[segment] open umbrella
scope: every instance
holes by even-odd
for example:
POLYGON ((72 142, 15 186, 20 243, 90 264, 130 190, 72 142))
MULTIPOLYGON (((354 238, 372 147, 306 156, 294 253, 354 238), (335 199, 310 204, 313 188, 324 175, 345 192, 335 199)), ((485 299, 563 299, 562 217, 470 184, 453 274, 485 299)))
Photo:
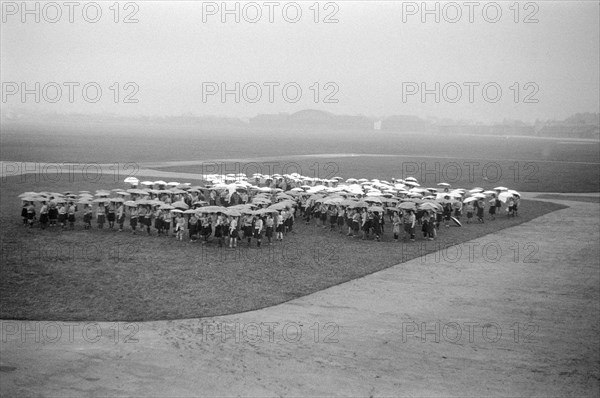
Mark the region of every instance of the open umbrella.
POLYGON ((186 210, 190 207, 184 202, 182 201, 178 201, 174 203, 172 203, 172 205, 173 207, 185 210, 186 210))
POLYGON ((408 210, 415 210, 415 203, 413 202, 401 202, 397 207, 401 209, 408 210))

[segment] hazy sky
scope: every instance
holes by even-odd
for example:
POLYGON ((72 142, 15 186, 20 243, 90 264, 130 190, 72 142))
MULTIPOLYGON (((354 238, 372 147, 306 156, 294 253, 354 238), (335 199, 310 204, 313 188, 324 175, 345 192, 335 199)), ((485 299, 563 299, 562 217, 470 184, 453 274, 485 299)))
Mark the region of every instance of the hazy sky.
POLYGON ((440 21, 436 23, 434 14, 423 14, 420 2, 298 2, 271 2, 273 22, 269 22, 269 2, 227 2, 228 9, 239 8, 239 24, 233 14, 223 14, 223 2, 165 1, 118 3, 119 13, 116 24, 114 2, 78 3, 69 22, 69 7, 58 1, 62 15, 58 19, 57 8, 44 2, 28 2, 32 14, 24 14, 20 2, 2 2, 1 49, 2 111, 111 112, 130 115, 178 115, 189 112, 199 115, 224 115, 246 117, 262 113, 292 112, 310 107, 336 113, 381 116, 404 114, 495 121, 509 118, 526 120, 563 118, 577 112, 597 112, 599 107, 599 3, 595 1, 577 2, 518 2, 477 2, 469 22, 470 7, 464 3, 426 3, 432 11, 438 6, 440 21), (234 93, 236 81, 240 84, 238 104, 234 95, 208 95, 208 90, 221 89, 221 82, 234 93), (40 103, 32 93, 21 99, 21 82, 31 89, 40 82, 40 103), (80 83, 73 88, 73 103, 69 102, 69 82, 80 83), (95 86, 103 90, 98 102, 86 102, 95 98, 95 86), (432 92, 421 98, 421 82, 432 92), (435 102, 435 82, 439 82, 439 103, 435 102), (87 97, 82 96, 82 85, 90 83, 87 97), (128 93, 139 103, 123 103, 128 93), (56 86, 62 87, 62 97, 53 103, 57 95, 56 86), (39 23, 35 22, 35 4, 39 4, 39 23), (87 22, 95 19, 97 8, 103 12, 96 23, 87 22), (118 104, 113 101, 117 85, 120 93, 118 104), (303 12, 296 23, 288 22, 296 19, 297 8, 303 12), (261 87, 262 98, 256 99, 256 87, 261 87), (303 91, 294 104, 297 86, 303 91), (336 23, 323 23, 328 14, 336 23), (127 15, 138 22, 123 23, 127 15), (469 84, 473 91, 472 104, 469 100, 469 84), (287 98, 281 88, 288 83, 287 98), (482 87, 487 84, 487 96, 482 95, 482 87), (524 103, 527 96, 538 103, 524 103), (338 103, 323 102, 327 96, 338 103), (462 96, 458 99, 456 87, 461 88, 462 96), (523 23, 527 17, 539 22, 523 23), (274 95, 270 103, 269 83, 274 95), (258 20, 256 10, 263 14, 258 20))

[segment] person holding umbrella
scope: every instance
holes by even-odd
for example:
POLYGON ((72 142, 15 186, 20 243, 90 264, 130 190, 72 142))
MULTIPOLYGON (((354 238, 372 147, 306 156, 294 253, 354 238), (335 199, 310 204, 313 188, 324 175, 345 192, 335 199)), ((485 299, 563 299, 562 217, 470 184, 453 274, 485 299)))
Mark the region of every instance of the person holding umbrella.
POLYGON ((406 239, 406 235, 410 235, 410 239, 411 241, 415 241, 415 233, 416 217, 413 210, 410 209, 405 212, 404 216, 403 221, 405 232, 405 237, 406 239))
POLYGON ((62 229, 64 229, 66 225, 67 215, 67 211, 66 207, 63 203, 59 203, 58 206, 58 221, 62 229))
POLYGON ((92 212, 92 208, 90 204, 85 204, 84 207, 84 213, 83 217, 84 225, 84 229, 91 229, 92 212))
POLYGON ((381 222, 378 210, 373 212, 372 224, 373 232, 375 236, 375 241, 380 241, 380 236, 382 232, 381 227, 381 222))
POLYGON ((74 203, 69 201, 68 206, 67 213, 67 217, 69 224, 71 230, 74 230, 74 226, 76 218, 75 217, 76 207, 74 203))
POLYGON ((484 223, 484 218, 483 220, 485 208, 485 203, 483 199, 479 199, 476 203, 475 201, 477 208, 477 216, 478 220, 480 223, 484 223))
POLYGON ((116 217, 115 205, 111 200, 109 203, 107 215, 107 219, 109 226, 110 229, 113 229, 116 217))
POLYGON ((260 215, 256 215, 254 218, 254 237, 256 238, 257 242, 257 247, 261 247, 261 242, 264 223, 260 215))
POLYGON ((392 229, 393 235, 395 240, 398 240, 399 235, 400 231, 400 226, 402 222, 402 221, 399 215, 399 212, 395 210, 393 213, 392 221, 393 225, 393 231, 392 229))
POLYGON ((30 227, 31 228, 33 228, 35 217, 36 212, 35 211, 35 206, 33 201, 31 201, 27 207, 27 220, 30 227))
POLYGON ((492 194, 492 198, 489 202, 490 205, 488 211, 490 218, 490 220, 495 220, 496 208, 496 203, 497 205, 496 199, 496 195, 494 194, 492 194))
POLYGON ((117 208, 116 211, 116 219, 119 226, 118 232, 122 232, 123 231, 123 227, 125 220, 125 210, 124 205, 123 203, 119 203, 117 208))
POLYGON ((144 224, 146 227, 147 235, 151 235, 151 231, 153 212, 152 207, 151 205, 147 205, 146 212, 144 216, 144 224))
POLYGON ((275 221, 272 214, 268 213, 265 220, 265 236, 267 237, 269 246, 270 245, 272 245, 272 240, 274 228, 274 223, 275 221))
MULTIPOLYGON (((105 222, 106 216, 106 212, 105 208, 104 203, 100 202, 98 202, 98 206, 96 212, 96 217, 97 221, 98 229, 103 229, 103 226, 105 222)), ((60 217, 60 209, 59 211, 59 219, 60 217)))
POLYGON ((185 223, 185 219, 181 213, 177 213, 175 220, 176 220, 176 225, 175 229, 176 239, 182 241, 183 239, 185 223))
POLYGON ((471 221, 471 220, 473 217, 475 209, 473 204, 474 202, 475 201, 470 201, 466 203, 465 208, 467 219, 467 223, 468 225, 471 221))
POLYGON ((56 226, 56 224, 58 216, 58 210, 56 204, 56 202, 51 199, 48 204, 49 210, 48 208, 48 213, 49 223, 50 227, 56 226))
POLYGON ((26 227, 28 224, 28 212, 29 202, 24 200, 23 203, 21 213, 22 218, 23 222, 23 226, 26 227))
POLYGON ((163 209, 162 212, 163 221, 162 222, 162 229, 167 237, 169 236, 170 226, 171 228, 172 217, 171 213, 169 209, 163 209))
POLYGON ((46 227, 48 223, 48 206, 46 202, 47 201, 42 201, 42 206, 40 210, 40 225, 41 229, 46 229, 46 227))
POLYGON ((134 204, 131 208, 130 211, 130 225, 133 234, 136 234, 136 231, 138 222, 139 212, 137 207, 138 206, 134 204))
POLYGON ((237 229, 238 223, 238 217, 232 217, 232 218, 229 225, 229 235, 230 239, 229 246, 230 248, 234 248, 237 247, 237 240, 239 236, 238 227, 237 229))

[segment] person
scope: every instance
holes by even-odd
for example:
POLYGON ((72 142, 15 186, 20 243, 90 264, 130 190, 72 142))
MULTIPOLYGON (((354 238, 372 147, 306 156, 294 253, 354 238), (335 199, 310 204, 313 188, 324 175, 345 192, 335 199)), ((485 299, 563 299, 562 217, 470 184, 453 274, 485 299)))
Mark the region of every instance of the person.
POLYGON ((223 247, 224 236, 223 225, 224 224, 223 220, 223 216, 221 212, 217 212, 216 215, 217 215, 215 224, 214 229, 215 230, 214 235, 216 239, 217 237, 218 245, 219 247, 223 247))
POLYGON ((84 213, 83 217, 84 225, 84 229, 91 229, 91 223, 93 215, 92 207, 88 204, 84 204, 84 213))
POLYGON ((189 237, 190 241, 195 241, 197 237, 199 224, 199 220, 196 214, 194 213, 193 215, 192 213, 188 221, 188 229, 189 237))
POLYGON ((425 237, 429 240, 434 240, 434 239, 436 235, 436 231, 434 219, 434 215, 429 211, 425 211, 426 215, 428 218, 428 220, 425 237))
POLYGON ((395 240, 398 240, 399 235, 400 231, 400 228, 402 221, 399 215, 399 211, 394 211, 392 220, 393 226, 393 231, 392 229, 393 235, 395 240))
POLYGON ((48 222, 48 207, 47 203, 43 200, 42 205, 42 206, 40 210, 40 220, 39 218, 41 230, 42 229, 46 229, 48 222))
POLYGON ((496 208, 496 198, 495 194, 494 194, 489 202, 490 205, 488 211, 489 215, 491 220, 495 220, 496 208))
POLYGON ((472 218, 473 218, 475 207, 474 209, 473 201, 469 201, 465 206, 465 208, 467 219, 467 224, 469 224, 470 223, 472 218))
POLYGON ((63 203, 59 203, 61 204, 58 204, 58 221, 62 229, 64 229, 66 225, 67 217, 67 211, 66 207, 63 203))
POLYGON ((282 213, 283 212, 279 211, 275 218, 274 222, 276 230, 276 240, 282 241, 283 240, 284 222, 283 218, 282 213))
POLYGON ((476 203, 477 209, 477 216, 478 220, 480 223, 484 223, 484 219, 485 204, 483 199, 479 199, 476 203))
POLYGON ((178 213, 176 216, 175 221, 176 219, 176 225, 175 230, 176 238, 181 241, 183 240, 185 221, 185 220, 182 214, 178 213))
POLYGON ((27 201, 23 201, 22 209, 21 214, 23 222, 23 226, 25 226, 25 228, 28 224, 28 212, 29 202, 27 201))
POLYGON ((261 247, 261 243, 263 228, 264 223, 261 217, 257 215, 254 219, 254 237, 256 238, 257 242, 257 247, 261 247))
POLYGON ((130 208, 130 225, 133 234, 136 234, 136 230, 138 221, 139 212, 137 206, 135 206, 130 208))
POLYGON ((275 221, 272 214, 268 213, 265 220, 265 236, 267 237, 269 246, 270 245, 272 245, 272 240, 274 228, 274 221, 275 221))
MULTIPOLYGON (((247 239, 248 246, 250 246, 252 234, 253 232, 253 217, 251 214, 247 214, 244 216, 243 223, 243 228, 244 238, 247 239)), ((282 232, 283 230, 283 225, 282 227, 282 232)))
POLYGON ((237 247, 237 240, 239 236, 239 233, 237 228, 238 224, 238 217, 233 217, 229 225, 229 234, 230 238, 229 247, 233 248, 237 247))
POLYGON ((76 207, 73 202, 69 202, 67 212, 67 217, 71 231, 72 229, 73 231, 76 218, 75 216, 76 208, 76 207))
MULTIPOLYGON (((105 222, 106 216, 106 211, 104 206, 103 203, 98 203, 98 206, 96 212, 96 217, 98 228, 99 229, 103 229, 103 226, 105 222)), ((60 209, 59 212, 60 213, 60 209)), ((59 215, 60 218, 60 214, 59 215)))
POLYGON ((149 204, 144 215, 144 225, 146 226, 147 234, 148 235, 152 234, 151 233, 152 219, 153 213, 152 208, 149 204))
POLYGON ((381 229, 381 223, 379 214, 378 210, 373 212, 372 224, 373 232, 375 236, 376 241, 380 241, 381 229))
POLYGON ((463 210, 463 205, 462 198, 461 200, 457 200, 453 203, 454 213, 454 217, 459 220, 461 219, 463 210))
POLYGON ((368 213, 366 209, 362 210, 361 220, 362 240, 366 240, 368 237, 369 232, 370 228, 370 222, 368 213))
POLYGON ((33 228, 35 217, 36 212, 35 211, 35 207, 33 202, 29 202, 29 204, 27 208, 27 220, 30 228, 33 228))
POLYGON ((116 220, 119 225, 119 227, 118 231, 121 232, 123 231, 123 227, 125 220, 125 210, 124 205, 123 203, 119 203, 117 208, 116 211, 116 220))
POLYGON ((518 217, 518 209, 520 202, 520 196, 515 194, 513 196, 514 200, 513 201, 513 215, 516 217, 518 217))
POLYGON ((337 211, 334 205, 329 205, 328 212, 328 216, 330 224, 330 228, 329 231, 332 232, 335 230, 335 226, 337 225, 337 211))
POLYGON ((55 201, 51 200, 50 200, 48 204, 49 209, 48 210, 49 225, 52 227, 56 226, 58 215, 58 210, 55 201))
POLYGON ((164 231, 165 236, 169 237, 170 226, 171 228, 172 216, 170 210, 166 209, 165 208, 162 212, 163 221, 162 224, 162 231, 164 231))
POLYGON ((452 214, 452 204, 449 202, 445 204, 443 208, 443 216, 445 224, 445 227, 448 228, 450 227, 450 221, 452 214))
POLYGON ((113 201, 109 202, 107 217, 108 224, 110 229, 113 229, 116 217, 115 205, 113 201))
POLYGON ((362 219, 361 213, 360 209, 355 209, 354 212, 352 220, 352 228, 353 232, 351 236, 358 238, 359 236, 360 227, 362 219))
POLYGON ((408 211, 404 214, 403 225, 404 223, 405 233, 405 237, 410 234, 410 239, 411 241, 415 241, 415 233, 416 217, 413 211, 414 210, 406 210, 408 211))
POLYGON ((337 208, 337 222, 339 233, 342 234, 344 228, 344 224, 346 220, 346 214, 345 210, 343 206, 338 205, 337 208))

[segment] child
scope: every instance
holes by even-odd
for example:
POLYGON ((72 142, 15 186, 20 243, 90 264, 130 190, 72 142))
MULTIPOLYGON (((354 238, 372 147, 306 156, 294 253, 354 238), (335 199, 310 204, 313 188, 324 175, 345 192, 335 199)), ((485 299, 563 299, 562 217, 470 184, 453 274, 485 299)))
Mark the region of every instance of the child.
POLYGON ((275 226, 276 230, 276 240, 282 241, 283 239, 283 232, 284 228, 283 224, 284 222, 283 217, 281 213, 281 211, 279 211, 279 213, 274 221, 275 226))
POLYGON ((146 210, 146 212, 144 216, 144 223, 146 227, 147 232, 147 236, 151 234, 151 230, 152 222, 153 211, 151 206, 148 206, 146 210))
POLYGON ((235 217, 231 220, 229 227, 229 233, 230 239, 229 248, 233 248, 237 247, 237 240, 239 236, 238 230, 237 227, 238 223, 238 219, 239 218, 235 217))
POLYGON ((175 234, 176 232, 176 238, 181 241, 183 240, 185 221, 185 220, 182 216, 182 215, 178 213, 175 219, 176 221, 175 234))
POLYGON ((23 225, 25 228, 28 224, 28 211, 29 203, 28 201, 24 201, 22 206, 21 217, 22 215, 23 225))
POLYGON ((48 206, 44 200, 40 211, 40 225, 41 229, 46 229, 46 228, 48 221, 48 206))
POLYGON ((489 215, 491 220, 495 220, 496 208, 496 196, 492 194, 492 198, 489 202, 490 206, 488 210, 489 215))
POLYGON ((51 200, 48 204, 49 210, 48 208, 48 213, 49 223, 50 227, 54 227, 56 224, 58 216, 58 210, 56 207, 56 203, 52 201, 51 200))
POLYGON ((63 204, 59 204, 58 207, 58 221, 62 229, 64 229, 66 225, 66 224, 67 214, 66 216, 67 211, 66 206, 63 204))
POLYGON ((381 229, 381 223, 378 211, 374 211, 373 214, 372 225, 375 236, 376 241, 380 241, 381 229))
POLYGON ((72 230, 74 229, 74 225, 76 218, 75 219, 76 206, 72 203, 74 202, 69 202, 67 212, 67 217, 71 231, 72 230))
POLYGON ((116 213, 117 221, 117 222, 119 225, 119 232, 121 232, 123 231, 123 227, 125 220, 125 213, 124 206, 121 202, 118 206, 116 213))
POLYGON ((398 212, 394 210, 392 220, 393 226, 393 230, 394 240, 398 240, 399 235, 400 231, 401 219, 398 212))
POLYGON ((171 228, 172 217, 171 212, 166 209, 162 211, 163 216, 162 229, 167 237, 169 236, 170 226, 171 228))
POLYGON ((86 204, 84 207, 84 214, 83 218, 84 224, 84 229, 91 229, 92 211, 92 209, 90 205, 86 204))
POLYGON ((154 214, 155 220, 154 225, 157 230, 157 235, 159 236, 161 235, 163 230, 163 226, 164 212, 157 207, 154 212, 154 214))
POLYGON ((137 207, 131 207, 130 212, 130 225, 133 234, 136 234, 136 230, 138 221, 138 217, 139 213, 137 207))
MULTIPOLYGON (((97 209, 96 213, 98 229, 103 229, 103 226, 105 222, 106 216, 106 211, 104 206, 103 203, 99 203, 97 209)), ((59 218, 60 216, 60 209, 59 211, 59 218)))
POLYGON ((107 219, 109 226, 110 229, 113 229, 116 217, 115 207, 114 202, 110 202, 109 204, 107 216, 107 219))
POLYGON ((271 213, 268 213, 265 222, 265 228, 266 226, 265 235, 268 240, 268 244, 272 246, 272 241, 274 226, 274 219, 271 213))
POLYGON ((467 219, 467 224, 470 224, 472 217, 473 219, 474 211, 473 201, 469 202, 468 202, 465 207, 467 219))
POLYGON ((33 202, 29 202, 29 204, 27 208, 27 220, 30 227, 31 228, 33 228, 35 217, 35 207, 33 202))
POLYGON ((257 246, 260 247, 261 245, 261 241, 263 229, 263 225, 264 225, 262 218, 259 216, 255 216, 254 229, 254 236, 257 240, 257 246))
POLYGON ((480 223, 484 223, 484 221, 483 216, 484 218, 485 203, 483 199, 479 199, 476 203, 477 203, 477 216, 478 220, 480 223))
POLYGON ((410 235, 410 239, 411 241, 415 241, 415 233, 416 217, 413 211, 409 210, 405 213, 403 221, 405 232, 405 240, 407 235, 410 235))

